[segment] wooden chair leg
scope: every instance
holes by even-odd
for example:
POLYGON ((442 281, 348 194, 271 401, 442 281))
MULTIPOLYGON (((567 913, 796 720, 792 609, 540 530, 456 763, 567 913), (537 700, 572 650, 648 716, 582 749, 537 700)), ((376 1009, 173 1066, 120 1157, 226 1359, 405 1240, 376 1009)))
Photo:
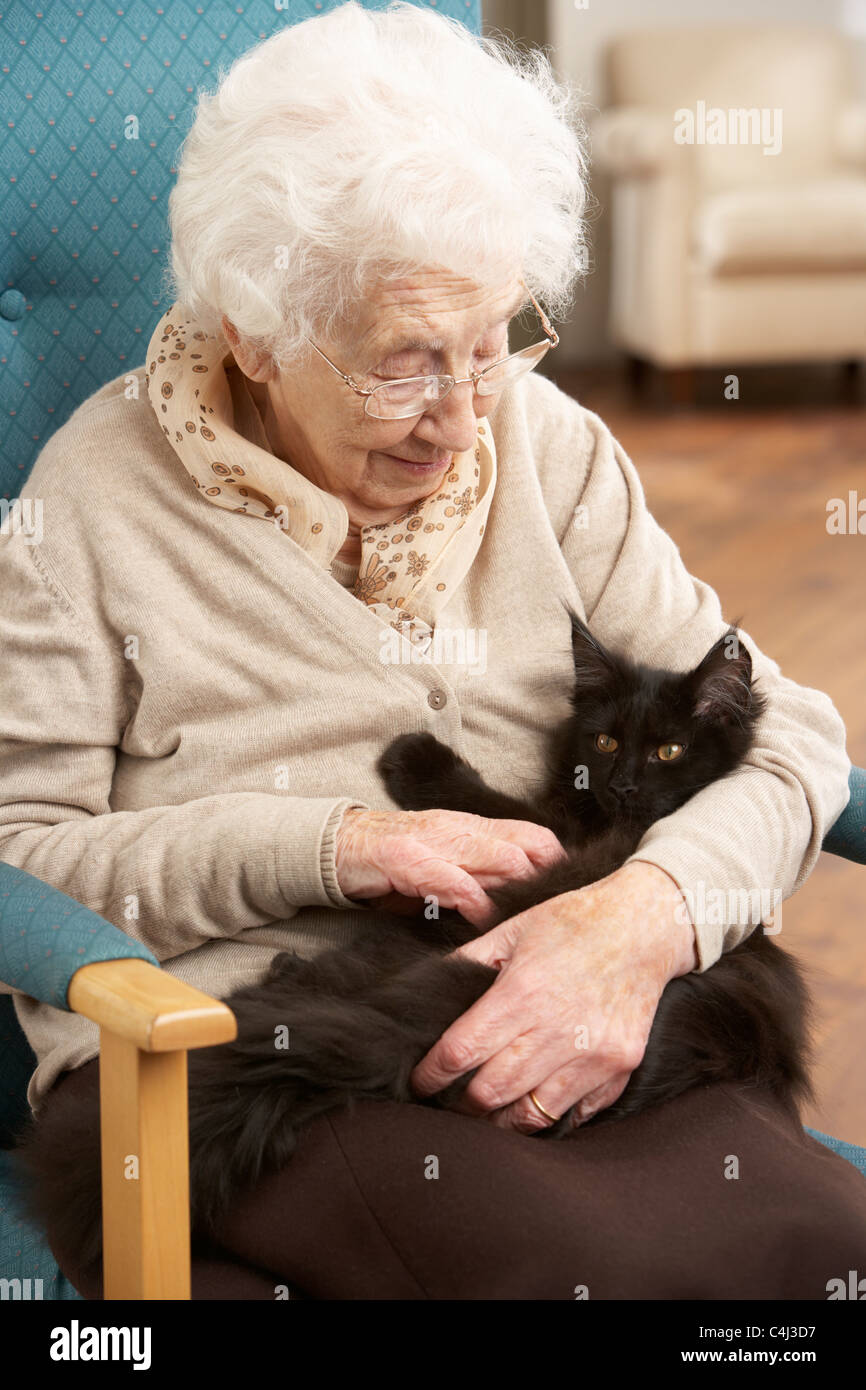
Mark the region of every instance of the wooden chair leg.
POLYGON ((133 1043, 103 1029, 101 1033, 100 1076, 104 1289, 104 1300, 188 1300, 190 1296, 190 1263, 187 1052, 146 1053, 133 1043))
POLYGON ((646 394, 649 369, 649 365, 646 359, 634 354, 627 354, 625 362, 627 383, 630 396, 636 402, 642 400, 646 394))
POLYGON ((860 393, 860 359, 851 359, 843 362, 840 380, 840 401, 846 405, 855 405, 859 403, 860 393))
POLYGON ((695 369, 691 367, 664 368, 663 373, 667 398, 670 403, 678 407, 693 406, 695 402, 697 378, 695 369))

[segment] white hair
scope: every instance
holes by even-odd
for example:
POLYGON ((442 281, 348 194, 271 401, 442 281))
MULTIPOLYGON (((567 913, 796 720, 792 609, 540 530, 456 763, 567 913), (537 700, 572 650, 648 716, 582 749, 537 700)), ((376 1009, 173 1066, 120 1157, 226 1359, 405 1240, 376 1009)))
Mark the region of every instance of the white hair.
POLYGON ((173 299, 182 299, 208 332, 219 333, 223 313, 246 341, 284 367, 306 355, 305 336, 339 339, 374 284, 438 268, 487 289, 501 285, 505 264, 522 273, 525 284, 555 318, 567 312, 578 273, 585 268, 585 157, 575 91, 555 76, 545 49, 521 49, 506 35, 478 37, 457 20, 400 0, 377 12, 353 1, 281 30, 220 71, 217 90, 200 93, 194 122, 182 145, 177 180, 170 196, 171 263, 164 282, 173 299))

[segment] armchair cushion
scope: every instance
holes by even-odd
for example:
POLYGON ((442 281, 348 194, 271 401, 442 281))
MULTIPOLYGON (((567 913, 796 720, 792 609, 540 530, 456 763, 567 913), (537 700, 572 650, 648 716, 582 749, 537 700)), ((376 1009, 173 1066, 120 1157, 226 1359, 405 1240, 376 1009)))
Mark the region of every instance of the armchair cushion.
POLYGON ((786 274, 799 271, 866 270, 866 178, 839 177, 770 188, 748 188, 716 194, 705 199, 696 213, 694 232, 695 257, 700 268, 713 274, 771 273, 786 274))

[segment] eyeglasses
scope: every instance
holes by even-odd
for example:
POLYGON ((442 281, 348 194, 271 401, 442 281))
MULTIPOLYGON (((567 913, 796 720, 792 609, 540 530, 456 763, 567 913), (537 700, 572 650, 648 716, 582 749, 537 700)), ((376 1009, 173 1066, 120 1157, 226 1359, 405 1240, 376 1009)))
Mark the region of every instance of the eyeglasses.
POLYGON ((422 414, 438 405, 456 386, 472 381, 474 391, 483 396, 494 395, 536 367, 550 349, 557 346, 560 338, 531 292, 527 291, 540 318, 546 335, 546 340, 529 346, 463 379, 456 379, 449 375, 418 376, 387 381, 370 390, 359 387, 352 377, 343 372, 308 338, 307 340, 335 372, 358 394, 365 397, 365 413, 377 419, 400 419, 422 414))

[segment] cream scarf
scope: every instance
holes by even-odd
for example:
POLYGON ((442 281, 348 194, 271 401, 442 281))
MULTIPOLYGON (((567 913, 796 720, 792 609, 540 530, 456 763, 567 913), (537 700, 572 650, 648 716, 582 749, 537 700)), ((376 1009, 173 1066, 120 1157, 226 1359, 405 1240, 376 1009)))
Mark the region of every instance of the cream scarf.
MULTIPOLYGON (((261 417, 227 343, 198 329, 182 303, 177 303, 161 318, 148 347, 147 378, 150 401, 167 437, 201 495, 219 507, 267 520, 281 529, 327 569, 347 539, 349 520, 345 505, 271 453, 261 417)), ((399 519, 361 528, 361 560, 353 594, 379 617, 418 646, 427 646, 438 614, 467 574, 481 543, 496 482, 495 444, 488 424, 479 420, 475 446, 455 456, 439 492, 411 505, 399 519)))

